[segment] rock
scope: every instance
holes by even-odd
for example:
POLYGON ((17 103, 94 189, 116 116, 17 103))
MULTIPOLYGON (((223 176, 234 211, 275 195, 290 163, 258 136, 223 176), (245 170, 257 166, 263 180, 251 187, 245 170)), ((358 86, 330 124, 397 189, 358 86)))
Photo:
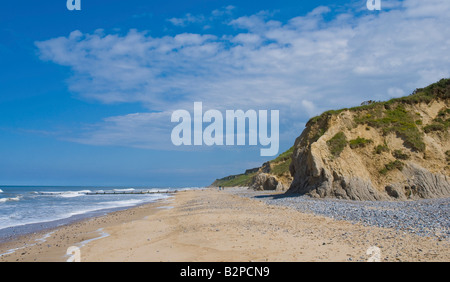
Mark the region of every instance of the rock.
MULTIPOLYGON (((336 114, 329 114, 308 122, 305 129, 295 142, 293 155, 289 169, 293 179, 287 193, 295 193, 320 198, 334 198, 365 201, 384 200, 400 200, 430 198, 446 197, 450 196, 450 185, 449 168, 446 160, 450 154, 449 131, 435 132, 424 135, 421 140, 424 145, 422 151, 411 148, 409 143, 397 134, 391 132, 387 133, 381 128, 372 128, 368 130, 366 124, 357 124, 354 120, 363 113, 356 111, 344 110, 336 114), (366 145, 359 147, 349 147, 350 141, 358 140, 370 140, 366 145), (407 152, 408 158, 399 160, 394 152, 407 152), (340 148, 332 147, 338 135, 346 137, 340 139, 340 148), (376 146, 386 148, 386 150, 377 152, 376 146)), ((413 105, 402 105, 408 112, 419 113, 423 116, 428 116, 431 122, 440 113, 447 112, 449 101, 436 99, 433 103, 425 103, 413 105)))
POLYGON ((441 174, 437 173, 433 173, 414 163, 410 163, 403 171, 403 172, 407 178, 408 185, 411 190, 411 198, 431 198, 444 197, 450 195, 450 180, 448 176, 441 174))
POLYGON ((400 185, 396 185, 392 184, 391 185, 387 185, 385 188, 386 193, 391 197, 396 198, 394 199, 406 200, 407 198, 405 195, 405 191, 400 185))
POLYGON ((261 191, 266 190, 275 190, 279 191, 284 190, 284 187, 282 183, 275 176, 265 173, 259 173, 254 177, 252 185, 251 184, 250 189, 261 191))
POLYGON ((291 165, 291 174, 293 170, 293 174, 294 179, 287 193, 294 193, 307 194, 314 197, 324 198, 328 197, 355 200, 386 200, 387 196, 376 190, 370 179, 365 179, 359 176, 347 175, 343 175, 337 171, 342 170, 338 167, 326 167, 319 154, 314 154, 312 149, 304 148, 298 151, 298 155, 293 158, 291 165))
POLYGON ((450 197, 450 128, 447 123, 450 118, 450 79, 444 79, 436 83, 416 91, 412 95, 384 102, 378 102, 356 108, 329 111, 310 119, 302 133, 295 141, 294 146, 274 159, 265 163, 259 168, 248 170, 243 174, 226 177, 215 181, 212 186, 230 182, 236 186, 245 186, 255 190, 284 190, 288 188, 286 193, 312 196, 316 198, 333 198, 363 201, 374 201, 378 200, 399 201, 414 199, 450 197))

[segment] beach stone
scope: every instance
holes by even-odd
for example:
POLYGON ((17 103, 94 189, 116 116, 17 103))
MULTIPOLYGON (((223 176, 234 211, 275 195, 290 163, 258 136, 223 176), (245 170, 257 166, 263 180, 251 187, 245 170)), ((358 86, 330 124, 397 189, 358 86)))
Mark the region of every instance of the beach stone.
POLYGON ((386 193, 391 197, 401 200, 406 200, 407 198, 405 195, 405 190, 401 187, 397 185, 387 185, 385 188, 386 193))
POLYGON ((276 190, 280 191, 285 189, 282 183, 275 176, 265 173, 258 173, 253 180, 253 183, 251 187, 250 185, 250 189, 251 189, 259 191, 272 190, 276 190))
MULTIPOLYGON (((345 220, 354 223, 360 223, 366 226, 376 226, 384 228, 392 228, 403 233, 398 234, 415 234, 421 236, 436 238, 439 242, 450 239, 450 198, 440 198, 400 201, 359 201, 329 198, 325 199, 319 199, 307 195, 297 196, 292 196, 288 194, 280 195, 281 194, 273 195, 273 191, 253 191, 236 189, 228 191, 242 196, 260 200, 270 205, 289 207, 304 213, 311 213, 332 218, 336 220, 345 220)), ((402 197, 401 190, 396 186, 389 192, 394 195, 395 188, 399 189, 398 196, 402 197)), ((340 233, 340 237, 345 238, 348 236, 347 232, 340 233)), ((367 239, 366 243, 370 243, 367 239)))

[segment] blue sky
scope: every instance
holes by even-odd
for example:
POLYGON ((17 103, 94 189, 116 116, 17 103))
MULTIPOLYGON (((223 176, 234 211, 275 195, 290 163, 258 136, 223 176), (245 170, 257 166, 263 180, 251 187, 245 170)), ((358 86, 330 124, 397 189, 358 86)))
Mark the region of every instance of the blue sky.
POLYGON ((259 156, 259 147, 174 147, 170 141, 170 113, 179 108, 192 111, 193 102, 202 101, 205 109, 232 110, 271 109, 280 110, 280 153, 292 146, 309 118, 329 109, 359 105, 364 100, 382 100, 409 94, 416 88, 450 76, 450 2, 445 0, 381 0, 382 11, 366 10, 366 1, 224 1, 214 0, 192 1, 111 1, 81 0, 82 11, 67 11, 64 0, 42 1, 3 1, 0 13, 0 185, 111 185, 140 186, 206 186, 215 179, 260 165, 271 158, 259 156))

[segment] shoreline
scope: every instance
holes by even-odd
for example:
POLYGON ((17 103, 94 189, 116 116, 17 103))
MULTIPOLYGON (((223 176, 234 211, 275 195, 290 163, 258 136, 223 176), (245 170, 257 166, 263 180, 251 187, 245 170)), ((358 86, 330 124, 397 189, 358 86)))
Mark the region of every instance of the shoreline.
POLYGON ((114 207, 95 210, 69 216, 69 217, 38 222, 8 227, 0 229, 0 244, 7 243, 12 240, 15 240, 20 237, 43 232, 47 230, 51 230, 66 226, 77 222, 107 215, 114 212, 119 211, 131 209, 143 205, 152 204, 165 199, 170 199, 171 195, 160 199, 151 200, 151 201, 129 206, 114 207))
POLYGON ((0 245, 0 254, 12 249, 20 247, 17 251, 0 257, 0 261, 67 261, 66 249, 71 246, 80 247, 81 261, 143 261, 182 262, 211 261, 216 262, 257 261, 366 261, 371 257, 366 253, 372 246, 381 250, 381 261, 450 261, 450 248, 448 240, 439 241, 433 238, 417 236, 389 228, 373 227, 301 212, 290 207, 270 205, 261 201, 233 194, 230 190, 219 191, 213 188, 203 190, 193 190, 176 193, 173 197, 156 202, 111 213, 104 216, 88 219, 61 227, 46 233, 34 234, 0 245), (35 240, 48 236, 43 243, 35 240), (26 244, 36 245, 21 248, 26 244))
MULTIPOLYGON (((37 231, 32 231, 25 234, 21 234, 14 238, 4 239, 0 243, 0 262, 13 261, 36 262, 62 262, 69 258, 66 254, 67 249, 71 246, 76 246, 85 242, 93 241, 100 236, 98 232, 111 225, 119 224, 141 218, 144 215, 151 214, 160 208, 169 205, 173 196, 156 200, 152 202, 144 203, 135 206, 109 209, 93 212, 90 217, 89 214, 85 214, 81 217, 62 224, 58 226, 54 226, 41 229, 37 231)), ((60 221, 67 221, 66 218, 60 221)))

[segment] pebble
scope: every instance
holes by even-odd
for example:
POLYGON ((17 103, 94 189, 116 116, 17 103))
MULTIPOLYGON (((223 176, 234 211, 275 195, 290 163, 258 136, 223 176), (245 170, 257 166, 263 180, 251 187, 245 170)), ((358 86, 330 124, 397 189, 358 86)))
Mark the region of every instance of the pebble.
POLYGON ((226 190, 231 193, 242 196, 259 200, 271 205, 276 205, 286 207, 293 208, 301 212, 314 214, 328 217, 337 220, 345 220, 354 223, 360 223, 366 226, 374 226, 384 228, 391 228, 408 233, 426 237, 433 237, 439 240, 450 240, 450 198, 426 199, 410 201, 354 201, 335 199, 319 199, 304 195, 300 196, 284 195, 273 195, 273 191, 255 191, 239 188, 226 190))

